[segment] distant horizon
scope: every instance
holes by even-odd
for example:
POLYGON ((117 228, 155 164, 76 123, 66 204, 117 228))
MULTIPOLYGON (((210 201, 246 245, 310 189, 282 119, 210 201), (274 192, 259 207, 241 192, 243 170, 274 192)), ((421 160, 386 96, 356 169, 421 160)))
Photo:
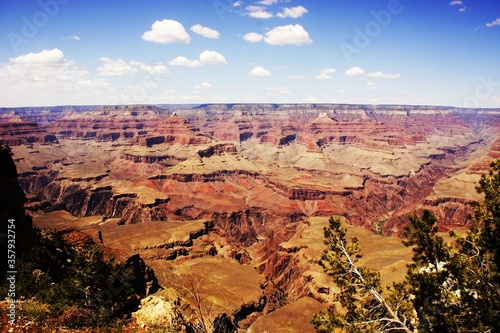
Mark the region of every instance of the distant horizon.
POLYGON ((196 0, 144 1, 128 0, 107 2, 59 0, 20 1, 5 0, 0 5, 0 105, 7 107, 24 107, 28 105, 48 105, 219 104, 285 104, 440 105, 469 108, 500 108, 500 3, 489 0, 420 0, 392 0, 319 2, 310 0, 196 0))
POLYGON ((228 102, 226 103, 169 103, 147 104, 143 103, 133 104, 72 104, 50 105, 45 105, 9 106, 0 106, 0 112, 4 112, 8 110, 17 109, 32 108, 36 109, 51 108, 80 107, 110 107, 145 106, 143 107, 152 106, 161 108, 161 106, 188 106, 192 107, 209 106, 215 106, 217 105, 224 106, 233 105, 231 106, 244 105, 276 105, 280 106, 287 105, 303 105, 307 106, 311 105, 326 106, 352 106, 375 107, 407 107, 416 108, 420 107, 427 108, 444 108, 470 110, 500 110, 500 107, 469 107, 445 105, 423 104, 375 104, 353 103, 276 103, 266 102, 258 103, 260 102, 250 103, 232 103, 228 102))

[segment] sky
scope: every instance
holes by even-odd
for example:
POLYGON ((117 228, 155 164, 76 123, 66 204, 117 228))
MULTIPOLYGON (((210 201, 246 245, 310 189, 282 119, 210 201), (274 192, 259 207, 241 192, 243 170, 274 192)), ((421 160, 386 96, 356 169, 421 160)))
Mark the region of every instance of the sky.
POLYGON ((281 103, 326 103, 436 105, 464 107, 500 107, 500 0, 487 0, 252 0, 1 0, 0 5, 0 107, 113 104, 281 103))

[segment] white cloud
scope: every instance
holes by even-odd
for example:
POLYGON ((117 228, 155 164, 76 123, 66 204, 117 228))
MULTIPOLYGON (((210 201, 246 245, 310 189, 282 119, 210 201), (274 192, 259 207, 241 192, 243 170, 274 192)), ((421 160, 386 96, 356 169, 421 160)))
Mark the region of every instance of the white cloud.
POLYGON ((251 70, 249 74, 251 75, 265 77, 270 77, 271 75, 271 74, 268 70, 261 66, 257 66, 251 70))
POLYGON ((249 11, 247 15, 253 18, 264 19, 268 19, 273 17, 273 14, 264 10, 258 10, 254 11, 249 11))
POLYGON ((500 107, 500 96, 494 96, 496 95, 492 96, 491 95, 490 100, 491 104, 489 104, 493 107, 500 107))
POLYGON ((220 33, 217 31, 213 29, 206 27, 201 26, 200 24, 196 24, 191 27, 190 30, 197 34, 201 35, 204 37, 212 39, 217 39, 220 37, 220 33))
POLYGON ((95 101, 108 94, 110 87, 109 83, 103 78, 93 79, 89 78, 87 70, 80 68, 72 61, 65 58, 63 52, 58 49, 44 50, 38 53, 31 53, 12 58, 6 63, 0 65, 0 94, 4 106, 11 105, 15 106, 28 105, 56 105, 77 103, 81 104, 88 103, 90 97, 95 101))
POLYGON ((355 66, 347 70, 344 74, 351 77, 363 75, 365 72, 362 68, 355 66))
POLYGON ((385 74, 379 71, 372 73, 367 73, 366 76, 369 77, 373 78, 390 79, 395 79, 400 78, 400 74, 385 74))
POLYGON ((162 65, 156 65, 150 66, 145 64, 141 64, 140 67, 141 70, 151 74, 155 74, 166 75, 170 73, 166 66, 162 65))
POLYGON ((13 58, 10 59, 10 62, 16 64, 44 64, 48 65, 53 64, 61 64, 65 62, 64 56, 63 52, 58 49, 54 49, 50 50, 44 50, 39 53, 31 53, 13 58))
POLYGON ((143 61, 130 60, 128 63, 133 66, 139 66, 145 63, 141 62, 143 61))
POLYGON ((195 89, 207 89, 211 87, 211 84, 207 82, 202 82, 201 85, 199 85, 195 86, 195 89))
POLYGON ((269 92, 268 95, 269 96, 275 95, 277 94, 284 95, 289 94, 291 93, 288 88, 284 87, 269 87, 265 89, 269 92))
POLYGON ((190 60, 183 56, 179 56, 169 62, 169 64, 173 66, 194 67, 199 67, 205 65, 216 65, 221 66, 228 65, 228 63, 223 55, 215 51, 210 51, 206 50, 199 55, 199 60, 190 60))
POLYGON ((233 7, 238 7, 242 5, 244 3, 241 1, 237 1, 233 3, 233 7))
POLYGON ((228 63, 223 55, 215 51, 207 51, 209 50, 202 52, 199 57, 200 61, 204 64, 215 65, 221 66, 228 65, 228 63))
POLYGON ((491 22, 485 24, 486 27, 489 27, 500 26, 500 18, 497 18, 497 19, 491 22))
POLYGON ((252 32, 245 34, 243 37, 244 40, 252 43, 257 42, 261 42, 264 37, 264 36, 254 32, 252 32))
POLYGON ((104 63, 104 64, 97 69, 100 76, 119 76, 130 75, 136 73, 137 69, 124 61, 124 60, 120 59, 116 60, 113 60, 107 57, 101 57, 99 60, 104 63))
POLYGON ((297 6, 297 7, 284 8, 282 13, 278 13, 277 16, 281 18, 288 18, 286 17, 294 18, 298 18, 302 16, 304 14, 308 12, 308 11, 305 7, 301 6, 297 6))
POLYGON ((274 16, 273 15, 273 14, 265 10, 264 6, 260 6, 250 5, 245 8, 247 11, 246 15, 247 15, 254 18, 263 19, 268 19, 274 16))
POLYGON ((286 78, 290 80, 297 80, 306 79, 307 77, 308 76, 300 75, 287 75, 286 78))
POLYGON ((318 99, 310 94, 307 95, 309 96, 302 101, 305 103, 314 103, 318 101, 318 99))
POLYGON ((453 6, 462 6, 459 9, 460 12, 464 12, 468 9, 467 8, 463 2, 464 1, 458 0, 454 0, 448 3, 450 4, 448 5, 453 6))
POLYGON ((174 20, 165 19, 161 21, 155 21, 152 25, 150 31, 146 31, 142 36, 144 40, 156 43, 168 44, 172 43, 181 44, 188 44, 190 41, 190 36, 186 31, 182 24, 174 20))
MULTIPOLYGON (((370 88, 368 89, 375 90, 376 88, 375 82, 374 84, 372 81, 366 80, 366 85, 370 88)), ((364 78, 363 80, 365 80, 364 78)))
POLYGON ((335 68, 326 68, 321 71, 320 74, 316 75, 316 79, 320 80, 324 80, 331 79, 333 74, 337 71, 336 70, 335 68))
POLYGON ((70 35, 72 36, 66 36, 61 39, 64 40, 68 40, 79 41, 80 39, 80 37, 75 35, 70 35))
POLYGON ((190 60, 187 58, 183 56, 179 56, 174 59, 170 61, 169 62, 170 65, 174 66, 193 67, 198 67, 204 65, 198 60, 190 60))
POLYGON ((278 0, 262 0, 258 2, 259 4, 266 5, 272 5, 278 3, 278 0))
POLYGON ((295 45, 310 44, 313 42, 309 36, 308 32, 300 25, 296 24, 297 25, 292 25, 280 26, 273 29, 267 32, 264 40, 267 44, 274 45, 285 45, 290 44, 295 45))

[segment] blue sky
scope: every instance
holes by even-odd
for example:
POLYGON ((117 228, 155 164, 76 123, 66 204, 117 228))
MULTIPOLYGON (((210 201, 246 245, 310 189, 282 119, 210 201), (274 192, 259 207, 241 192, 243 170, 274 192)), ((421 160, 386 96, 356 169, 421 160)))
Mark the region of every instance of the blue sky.
POLYGON ((0 106, 31 106, 77 104, 264 103, 349 103, 376 104, 423 104, 482 107, 500 107, 500 1, 470 0, 399 0, 380 1, 352 0, 309 1, 303 0, 183 0, 85 0, 2 0, 0 7, 0 106))

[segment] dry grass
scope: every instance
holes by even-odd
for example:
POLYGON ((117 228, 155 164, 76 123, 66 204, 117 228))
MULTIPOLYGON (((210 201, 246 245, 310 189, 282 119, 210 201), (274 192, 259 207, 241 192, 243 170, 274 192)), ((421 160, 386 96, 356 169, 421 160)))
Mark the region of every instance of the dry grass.
POLYGON ((314 327, 310 323, 314 314, 324 309, 324 305, 313 299, 308 297, 304 297, 295 302, 285 306, 274 312, 263 317, 258 318, 249 328, 246 332, 250 333, 273 332, 280 333, 315 333, 314 327))

